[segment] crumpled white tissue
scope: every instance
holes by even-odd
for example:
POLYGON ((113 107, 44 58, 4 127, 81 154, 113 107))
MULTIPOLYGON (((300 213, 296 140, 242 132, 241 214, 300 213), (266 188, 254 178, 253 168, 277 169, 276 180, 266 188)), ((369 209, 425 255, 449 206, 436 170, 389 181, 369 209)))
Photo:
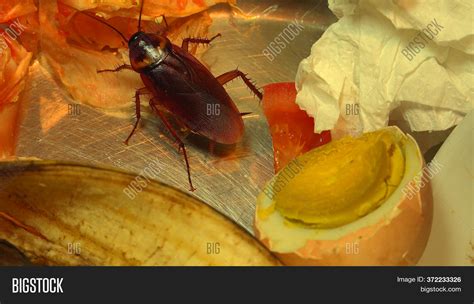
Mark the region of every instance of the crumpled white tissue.
POLYGON ((349 121, 352 132, 356 129, 360 132, 372 131, 388 125, 390 112, 397 108, 413 131, 444 130, 458 124, 473 107, 474 51, 473 2, 469 0, 358 0, 329 0, 329 7, 340 20, 328 28, 322 37, 313 45, 310 56, 300 63, 296 79, 298 93, 296 103, 315 119, 315 132, 333 129, 337 126, 344 128, 340 121, 349 121))

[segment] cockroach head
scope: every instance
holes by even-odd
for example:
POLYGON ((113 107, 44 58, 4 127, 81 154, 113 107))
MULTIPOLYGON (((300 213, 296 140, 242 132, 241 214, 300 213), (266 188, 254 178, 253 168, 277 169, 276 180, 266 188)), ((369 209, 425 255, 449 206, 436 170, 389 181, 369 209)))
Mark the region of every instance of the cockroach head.
POLYGON ((160 64, 167 56, 171 50, 171 42, 165 37, 154 34, 146 33, 139 31, 132 36, 129 40, 129 53, 131 65, 135 71, 139 72, 145 69, 154 67, 160 64))

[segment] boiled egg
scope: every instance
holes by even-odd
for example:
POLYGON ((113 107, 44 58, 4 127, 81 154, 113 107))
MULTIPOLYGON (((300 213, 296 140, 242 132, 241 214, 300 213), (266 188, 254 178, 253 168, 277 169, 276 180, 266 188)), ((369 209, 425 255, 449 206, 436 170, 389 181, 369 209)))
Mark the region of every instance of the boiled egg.
POLYGON ((268 183, 257 199, 255 230, 259 239, 287 265, 414 265, 420 258, 426 245, 431 228, 432 214, 432 197, 429 176, 437 168, 426 167, 419 148, 415 140, 396 127, 388 127, 377 131, 364 134, 359 137, 345 137, 315 149, 293 160, 268 183))

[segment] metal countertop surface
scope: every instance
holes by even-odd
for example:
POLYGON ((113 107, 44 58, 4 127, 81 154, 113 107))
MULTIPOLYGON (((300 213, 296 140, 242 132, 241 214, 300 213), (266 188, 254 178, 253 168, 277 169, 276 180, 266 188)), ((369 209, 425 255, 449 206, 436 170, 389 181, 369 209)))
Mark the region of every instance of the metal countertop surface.
MULTIPOLYGON (((158 120, 149 115, 145 116, 138 131, 127 147, 123 142, 131 130, 133 122, 133 110, 130 106, 130 119, 108 115, 101 111, 84 105, 80 107, 80 116, 68 115, 68 105, 75 103, 64 89, 36 61, 30 69, 30 80, 26 90, 29 100, 25 117, 21 126, 17 155, 21 157, 35 157, 43 159, 78 162, 86 164, 117 167, 138 174, 151 165, 158 173, 156 179, 185 191, 189 189, 182 155, 168 138, 167 132, 158 120), (43 94, 47 89, 49 94, 43 94)), ((214 41, 210 47, 200 49, 200 58, 216 76, 228 71, 238 68, 249 75, 260 87, 271 82, 294 81, 299 62, 310 54, 311 46, 336 19, 327 8, 327 1, 239 1, 239 8, 246 14, 246 18, 233 14, 227 6, 219 6, 211 11, 213 22, 208 36, 221 32, 222 37, 214 41), (300 34, 271 62, 262 52, 295 18, 305 26, 300 34)), ((242 142, 232 149, 210 152, 208 148, 198 143, 190 137, 185 140, 192 171, 193 182, 197 190, 192 194, 223 213, 252 233, 256 197, 273 173, 273 151, 267 124, 258 101, 240 80, 236 79, 225 87, 241 112, 253 112, 245 120, 245 134, 242 142)), ((135 92, 130 92, 131 101, 135 92)))
MULTIPOLYGON (((107 115, 99 110, 84 105, 80 105, 80 116, 67 115, 68 106, 75 103, 64 89, 37 62, 30 69, 30 80, 27 89, 29 100, 25 117, 21 127, 17 155, 21 157, 30 157, 116 167, 139 174, 144 169, 151 166, 158 172, 156 179, 185 191, 189 190, 183 158, 169 139, 166 131, 158 120, 148 115, 127 147, 123 142, 132 128, 134 112, 130 106, 130 120, 107 115), (47 126, 41 117, 51 117, 47 126), (51 91, 45 97, 44 90, 51 91)), ((213 21, 209 35, 220 32, 223 37, 214 41, 210 47, 200 49, 200 58, 210 69, 215 76, 237 68, 249 75, 260 87, 268 83, 294 80, 299 62, 309 54, 312 45, 335 19, 328 10, 326 1, 239 1, 239 7, 247 18, 232 13, 227 6, 219 6, 211 10, 213 21), (304 29, 286 49, 271 62, 261 52, 295 19, 304 24, 304 29)), ((254 214, 256 196, 273 173, 273 156, 271 140, 266 122, 258 101, 240 80, 236 79, 225 87, 241 112, 253 112, 244 119, 246 128, 243 141, 231 149, 211 151, 191 138, 185 140, 192 171, 193 182, 197 190, 192 194, 225 214, 251 232, 254 214)), ((131 98, 135 92, 130 92, 131 98)))

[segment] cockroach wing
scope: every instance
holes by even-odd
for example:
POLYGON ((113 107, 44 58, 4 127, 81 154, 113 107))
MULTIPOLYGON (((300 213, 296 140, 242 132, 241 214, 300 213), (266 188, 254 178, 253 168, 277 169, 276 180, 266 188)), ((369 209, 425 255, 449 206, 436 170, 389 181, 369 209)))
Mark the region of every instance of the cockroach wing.
POLYGON ((165 108, 192 131, 218 143, 225 144, 234 144, 240 141, 244 131, 243 121, 237 108, 223 87, 211 73, 199 61, 177 46, 173 46, 173 52, 158 66, 146 73, 140 74, 145 85, 155 96, 154 102, 165 108))
POLYGON ((185 104, 186 109, 183 111, 179 111, 174 112, 183 123, 192 131, 208 138, 213 141, 223 144, 234 144, 240 141, 243 133, 244 127, 242 119, 239 113, 232 108, 220 102, 211 95, 203 92, 197 92, 191 94, 187 93, 181 94, 176 94, 177 99, 185 104))

